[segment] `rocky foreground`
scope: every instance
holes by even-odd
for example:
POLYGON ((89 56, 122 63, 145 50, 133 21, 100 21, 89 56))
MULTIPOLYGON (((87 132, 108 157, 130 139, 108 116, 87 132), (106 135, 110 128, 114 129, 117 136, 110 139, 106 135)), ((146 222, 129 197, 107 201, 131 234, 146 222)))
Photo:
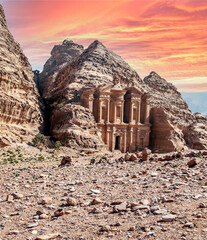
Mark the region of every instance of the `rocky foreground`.
POLYGON ((150 155, 149 160, 142 162, 140 157, 135 155, 125 156, 119 152, 115 153, 82 152, 74 151, 68 153, 66 149, 47 152, 41 152, 34 147, 24 149, 18 148, 1 150, 0 157, 1 168, 0 177, 0 239, 8 240, 37 239, 121 239, 154 239, 205 240, 207 235, 207 153, 203 152, 190 154, 150 155), (60 166, 61 159, 66 153, 72 155, 72 163, 60 166))

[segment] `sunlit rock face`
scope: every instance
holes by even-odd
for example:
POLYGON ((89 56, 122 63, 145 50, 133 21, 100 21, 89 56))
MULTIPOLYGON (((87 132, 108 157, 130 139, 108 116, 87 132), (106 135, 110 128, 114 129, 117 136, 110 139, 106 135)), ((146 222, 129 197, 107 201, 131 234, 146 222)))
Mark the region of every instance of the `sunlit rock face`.
POLYGON ((40 83, 42 93, 50 109, 50 120, 51 126, 50 131, 53 136, 61 141, 66 145, 72 147, 76 146, 96 148, 104 143, 100 137, 100 132, 94 117, 94 111, 83 106, 81 102, 81 97, 84 89, 100 89, 110 85, 113 86, 118 84, 120 89, 135 88, 144 94, 150 94, 150 121, 151 125, 150 142, 150 147, 157 152, 169 152, 183 149, 188 146, 198 149, 203 149, 207 147, 206 142, 202 140, 206 131, 203 127, 203 135, 199 134, 198 128, 193 126, 197 124, 199 120, 189 109, 187 104, 182 98, 176 87, 162 78, 157 73, 152 72, 142 80, 139 76, 120 56, 109 50, 100 42, 96 40, 85 50, 79 45, 67 40, 61 45, 54 48, 52 52, 52 56, 45 65, 44 71, 41 74, 42 77, 40 83), (190 137, 192 130, 196 139, 196 144, 193 142, 195 138, 190 137), (62 59, 63 62, 57 63, 56 59, 62 59), (61 51, 66 48, 68 51, 61 51), (71 55, 70 47, 73 50, 71 55))
POLYGON ((40 92, 44 99, 49 99, 51 98, 54 85, 57 75, 62 69, 70 63, 78 56, 84 51, 84 47, 75 43, 71 40, 65 39, 62 44, 58 45, 55 45, 51 52, 51 56, 47 61, 44 66, 44 68, 39 77, 38 85, 40 92))
MULTIPOLYGON (((121 87, 136 87, 143 90, 145 88, 145 84, 138 75, 121 57, 109 50, 99 41, 94 41, 90 46, 77 56, 71 60, 70 53, 69 44, 67 45, 68 59, 68 64, 59 71, 58 67, 52 76, 51 81, 48 81, 47 75, 43 80, 42 87, 43 97, 49 105, 51 110, 50 114, 51 130, 52 135, 68 146, 73 147, 78 145, 82 147, 91 147, 98 148, 103 146, 103 141, 101 140, 101 136, 92 112, 82 106, 81 105, 81 94, 83 89, 87 87, 92 88, 98 88, 107 85, 115 85, 119 83, 121 87)), ((52 50, 53 55, 58 51, 52 50)), ((71 47, 73 50, 74 46, 72 43, 71 47)), ((43 77, 45 69, 41 74, 43 77)), ((75 46, 76 49, 81 47, 75 46)), ((65 55, 62 56, 67 59, 65 55)))
POLYGON ((144 81, 149 88, 149 91, 151 95, 150 101, 151 103, 151 117, 150 121, 152 125, 151 130, 151 146, 154 151, 163 152, 179 150, 183 149, 187 146, 199 150, 207 148, 207 123, 206 118, 198 114, 193 114, 188 107, 186 103, 182 98, 180 93, 177 91, 176 87, 162 78, 155 72, 151 72, 150 75, 144 78, 144 81))
POLYGON ((7 27, 4 12, 2 7, 0 4, 0 147, 6 146, 16 142, 27 142, 31 140, 32 136, 38 132, 41 127, 43 122, 40 107, 40 97, 34 83, 32 69, 19 44, 14 39, 7 27))

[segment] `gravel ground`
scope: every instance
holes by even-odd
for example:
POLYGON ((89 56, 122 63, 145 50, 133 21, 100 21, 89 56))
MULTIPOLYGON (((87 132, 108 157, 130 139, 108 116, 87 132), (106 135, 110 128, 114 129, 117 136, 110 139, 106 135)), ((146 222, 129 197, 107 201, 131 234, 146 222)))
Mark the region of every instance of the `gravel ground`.
POLYGON ((1 150, 0 157, 1 166, 0 171, 0 239, 4 240, 43 239, 121 239, 194 240, 207 240, 207 157, 200 155, 195 159, 198 164, 190 169, 187 164, 192 158, 185 157, 168 161, 158 161, 157 156, 145 162, 140 161, 124 162, 117 160, 124 154, 118 153, 95 153, 91 155, 81 154, 77 151, 70 152, 63 149, 55 153, 36 150, 31 147, 26 150, 15 148, 11 150, 1 150), (59 166, 62 156, 67 153, 73 156, 71 165, 59 166), (94 163, 90 164, 93 157, 94 163))

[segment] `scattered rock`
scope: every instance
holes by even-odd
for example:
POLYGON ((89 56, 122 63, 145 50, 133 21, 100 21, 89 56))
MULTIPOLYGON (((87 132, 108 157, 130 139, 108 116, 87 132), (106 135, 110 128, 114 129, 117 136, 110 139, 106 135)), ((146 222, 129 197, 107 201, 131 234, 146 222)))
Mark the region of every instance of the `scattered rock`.
POLYGON ((33 228, 38 226, 40 224, 37 222, 33 223, 32 223, 27 226, 27 228, 33 228))
POLYGON ((119 205, 115 205, 113 208, 113 212, 116 213, 123 212, 127 211, 127 204, 126 203, 122 203, 119 205))
POLYGON ((62 158, 60 166, 71 165, 72 161, 72 158, 70 156, 66 156, 62 158))
POLYGON ((54 234, 42 235, 37 237, 36 240, 48 240, 57 238, 59 235, 58 233, 52 233, 54 234))
POLYGON ((171 222, 177 219, 177 215, 169 214, 164 215, 162 217, 162 221, 167 222, 171 222))
POLYGON ((194 159, 191 159, 190 162, 189 160, 187 164, 189 168, 190 167, 191 168, 197 165, 197 161, 194 157, 194 159))
POLYGON ((67 200, 67 204, 70 206, 76 206, 77 204, 77 200, 75 198, 69 197, 67 200))
POLYGON ((46 196, 44 197, 43 197, 41 202, 44 206, 44 204, 48 204, 52 203, 52 197, 48 197, 46 196))
POLYGON ((94 198, 96 199, 93 199, 91 203, 92 205, 96 205, 102 203, 102 201, 98 198, 94 198))

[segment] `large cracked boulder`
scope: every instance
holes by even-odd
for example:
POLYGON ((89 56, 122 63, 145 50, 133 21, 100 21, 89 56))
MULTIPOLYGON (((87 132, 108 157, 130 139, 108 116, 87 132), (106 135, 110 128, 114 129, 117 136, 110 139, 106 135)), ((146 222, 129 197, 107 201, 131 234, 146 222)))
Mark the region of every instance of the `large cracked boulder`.
POLYGON ((20 46, 14 39, 7 27, 5 16, 2 6, 0 4, 0 148, 16 142, 26 142, 30 141, 34 134, 38 133, 43 121, 39 105, 41 104, 40 97, 33 81, 33 76, 32 69, 20 46))

